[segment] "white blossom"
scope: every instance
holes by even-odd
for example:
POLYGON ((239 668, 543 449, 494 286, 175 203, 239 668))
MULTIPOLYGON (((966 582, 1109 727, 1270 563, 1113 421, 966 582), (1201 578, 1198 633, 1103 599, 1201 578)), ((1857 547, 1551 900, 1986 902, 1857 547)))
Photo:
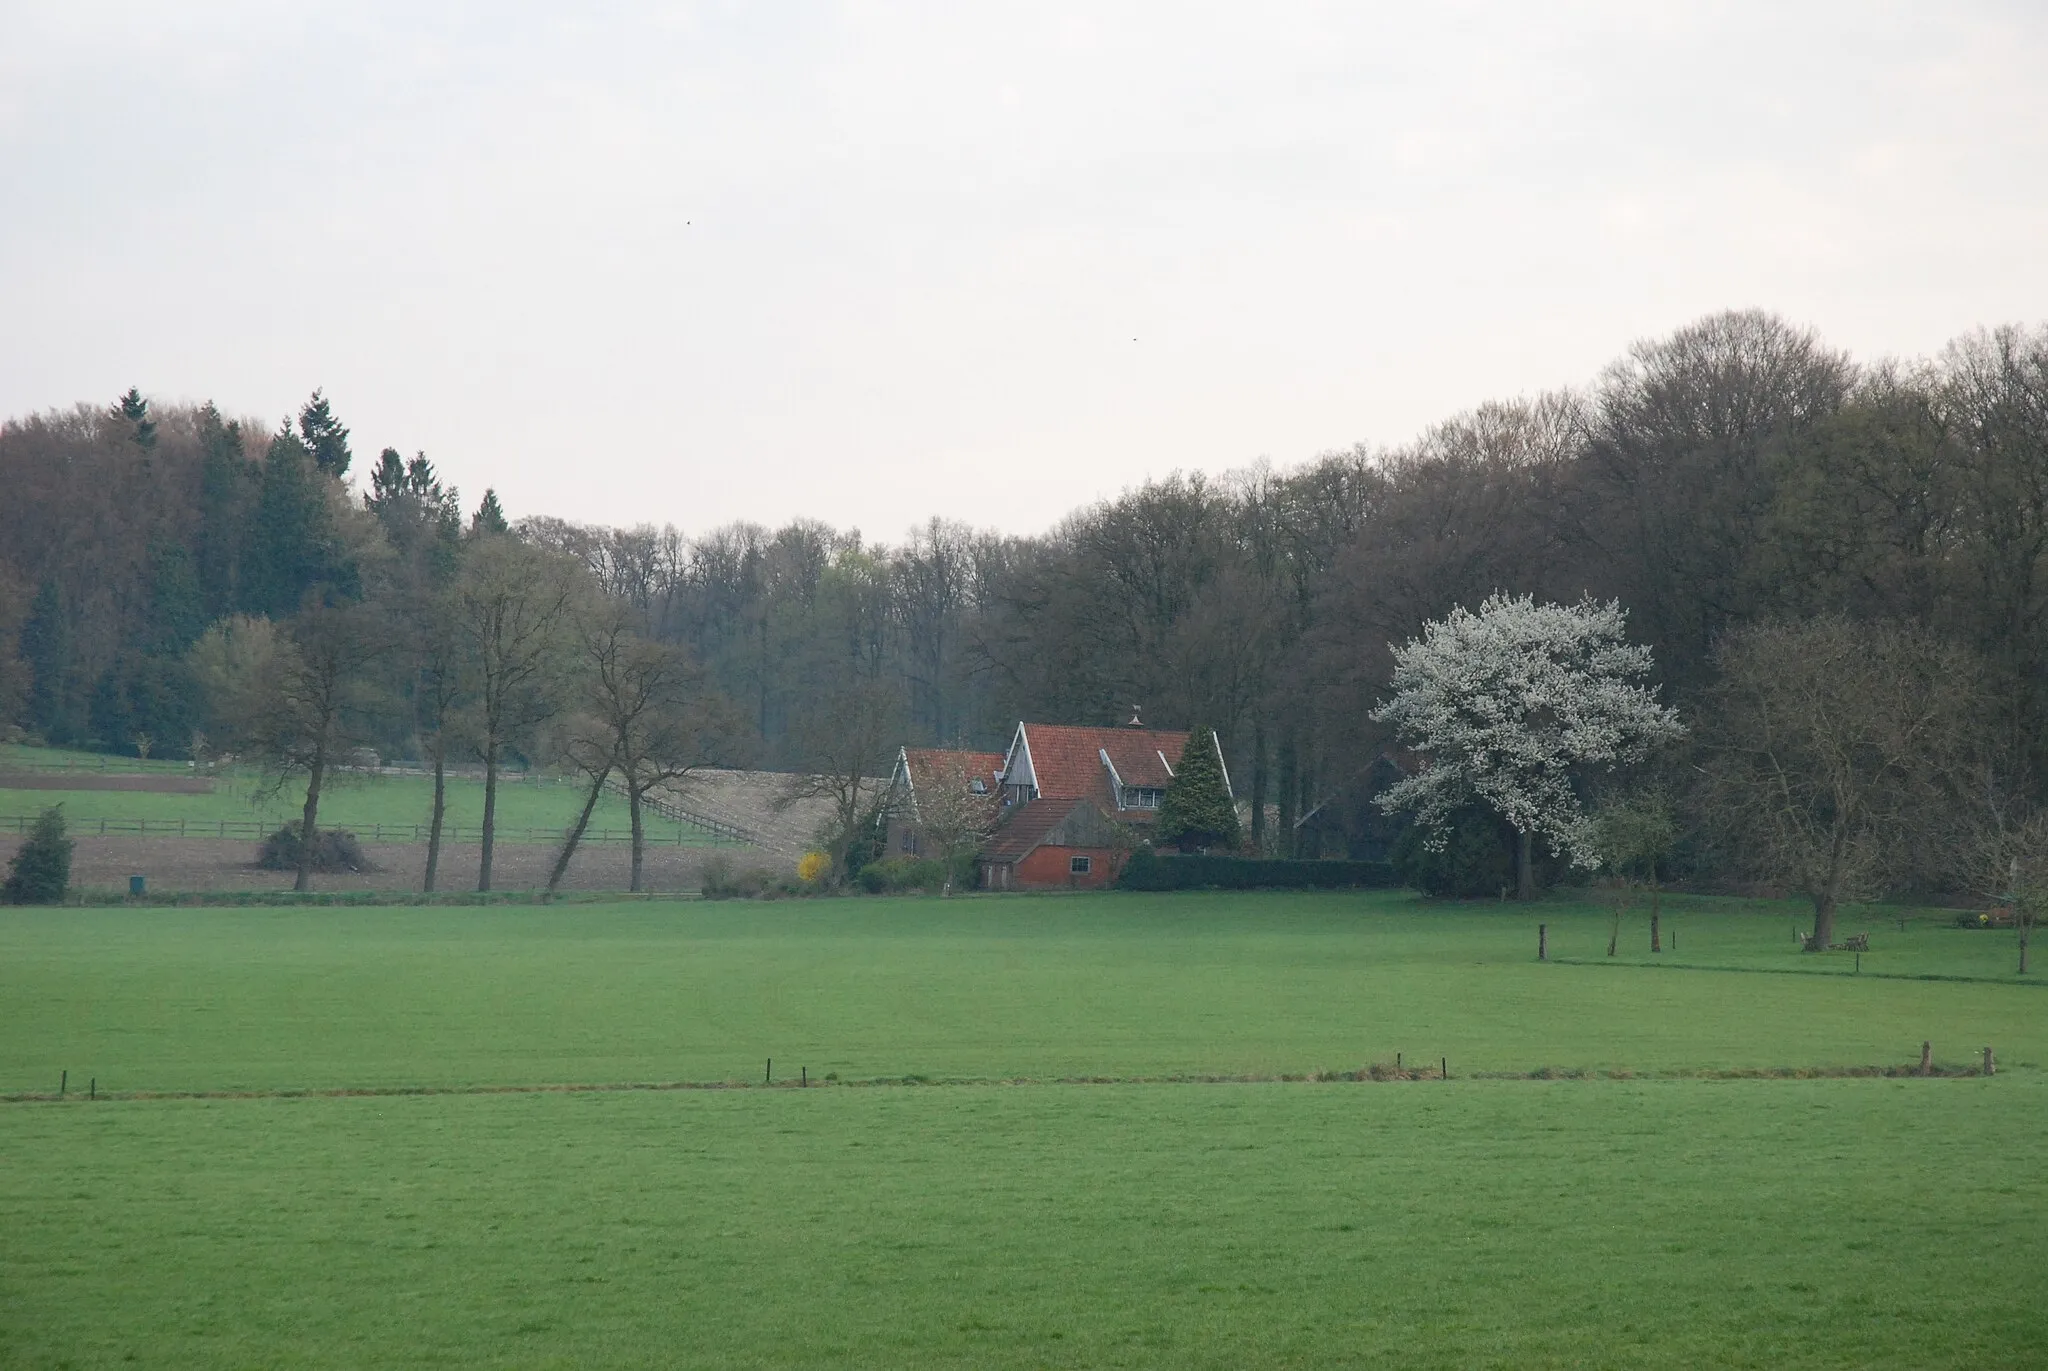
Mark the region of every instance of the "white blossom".
POLYGON ((1637 761, 1654 745, 1683 735, 1683 725, 1643 681, 1653 665, 1650 649, 1625 641, 1625 613, 1617 603, 1541 604, 1496 593, 1473 612, 1459 606, 1444 620, 1426 624, 1422 637, 1396 649, 1391 698, 1370 716, 1390 726, 1422 758, 1422 768, 1388 788, 1376 801, 1387 811, 1411 810, 1435 847, 1447 841, 1452 814, 1475 798, 1491 807, 1519 833, 1540 835, 1576 865, 1593 870, 1599 865, 1590 825, 1573 785, 1574 771, 1637 761))

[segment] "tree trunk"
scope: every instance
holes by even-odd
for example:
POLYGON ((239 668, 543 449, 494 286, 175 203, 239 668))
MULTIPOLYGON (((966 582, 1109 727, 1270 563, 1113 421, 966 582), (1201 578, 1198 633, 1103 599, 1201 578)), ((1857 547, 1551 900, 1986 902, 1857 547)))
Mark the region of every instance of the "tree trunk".
POLYGON ((631 832, 631 858, 629 892, 641 893, 643 882, 644 858, 643 789, 629 778, 627 782, 630 826, 631 832))
POLYGON ((294 892, 309 891, 317 838, 317 815, 324 773, 325 749, 321 747, 315 751, 309 771, 308 785, 303 811, 294 892))
POLYGON ((1277 855, 1283 858, 1295 857, 1294 842, 1296 830, 1298 780, 1294 737, 1290 728, 1283 736, 1278 749, 1278 783, 1279 787, 1277 849, 1277 855))
POLYGON ((555 892, 566 871, 593 814, 610 771, 609 766, 594 776, 584 804, 574 825, 566 837, 545 888, 550 895, 555 892))
POLYGON ((1622 915, 1621 905, 1618 901, 1614 911, 1607 954, 1611 958, 1617 955, 1619 932, 1622 915))
POLYGON ((1830 891, 1814 897, 1815 915, 1813 934, 1806 950, 1814 952, 1824 951, 1832 940, 1836 902, 1834 894, 1830 891))
POLYGON ((436 887, 445 813, 445 745, 437 732, 432 755, 434 780, 429 839, 423 883, 423 893, 432 893, 436 887))
POLYGON ((1657 886, 1652 887, 1651 952, 1661 954, 1661 888, 1657 886))
POLYGON ((489 892, 491 888, 495 830, 495 806, 498 772, 498 751, 496 743, 492 741, 485 749, 486 780, 481 835, 481 851, 478 892, 489 892))
POLYGON ((1517 877, 1517 899, 1523 901, 1533 901, 1536 897, 1533 870, 1533 833, 1525 831, 1518 834, 1517 877))
POLYGON ((2019 951, 2018 974, 2025 976, 2028 972, 2028 953, 2032 918, 2026 913, 2020 910, 2016 919, 2019 929, 2019 951))
POLYGON ((1254 857, 1263 857, 1265 853, 1266 824, 1265 807, 1267 782, 1264 722, 1262 717, 1254 722, 1251 786, 1250 842, 1254 857))

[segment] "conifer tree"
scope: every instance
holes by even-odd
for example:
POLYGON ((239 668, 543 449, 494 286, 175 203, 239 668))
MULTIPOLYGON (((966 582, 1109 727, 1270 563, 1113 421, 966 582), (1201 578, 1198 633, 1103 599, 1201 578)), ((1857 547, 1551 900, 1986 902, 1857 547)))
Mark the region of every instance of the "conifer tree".
POLYGON ((149 404, 136 387, 131 386, 130 390, 118 400, 114 408, 114 416, 133 425, 132 441, 145 450, 154 448, 157 439, 155 422, 149 416, 149 404))
POLYGON ((393 496, 408 489, 406 465, 396 448, 386 447, 381 452, 378 463, 371 473, 372 492, 364 498, 366 506, 373 510, 381 509, 393 496))
POLYGON ((1176 764, 1175 774, 1163 797, 1155 829, 1155 843, 1177 845, 1185 851, 1215 846, 1236 847, 1242 838, 1238 816, 1227 788, 1213 729, 1195 729, 1176 764))
POLYGON ((210 401, 199 412, 199 433, 202 452, 199 485, 199 520, 193 547, 195 563, 209 621, 232 612, 238 605, 236 591, 238 565, 244 553, 245 531, 258 472, 243 451, 241 425, 236 421, 224 421, 210 401))
POLYGON ((0 904, 56 904, 62 899, 69 882, 73 843, 66 835, 60 804, 43 810, 28 838, 9 863, 9 873, 5 882, 0 884, 0 904))
POLYGON ((43 581, 20 636, 20 652, 29 667, 30 685, 27 720, 51 742, 70 742, 73 716, 66 682, 70 658, 68 627, 55 578, 43 581))
POLYGON ((471 521, 471 534, 501 534, 509 531, 509 523, 493 488, 487 488, 482 500, 471 521))
POLYGON ((349 431, 332 412, 331 404, 317 388, 299 414, 299 435, 319 472, 338 479, 346 474, 351 461, 351 453, 348 445, 349 431))

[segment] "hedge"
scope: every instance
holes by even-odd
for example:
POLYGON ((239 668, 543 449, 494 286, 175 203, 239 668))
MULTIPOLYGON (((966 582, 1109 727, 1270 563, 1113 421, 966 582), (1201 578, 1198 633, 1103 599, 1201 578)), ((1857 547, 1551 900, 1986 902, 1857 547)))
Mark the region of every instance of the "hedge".
POLYGON ((1400 884, 1390 863, 1380 861, 1262 859, 1207 855, 1161 855, 1141 848, 1128 860, 1117 884, 1121 889, 1154 891, 1192 889, 1275 889, 1392 888, 1400 884))

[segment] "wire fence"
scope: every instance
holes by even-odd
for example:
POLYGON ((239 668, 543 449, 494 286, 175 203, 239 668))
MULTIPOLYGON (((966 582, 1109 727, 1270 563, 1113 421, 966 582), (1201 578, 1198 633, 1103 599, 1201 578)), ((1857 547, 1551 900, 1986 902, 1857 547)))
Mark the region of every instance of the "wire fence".
MULTIPOLYGON (((105 817, 66 821, 69 836, 119 836, 264 839, 279 830, 276 822, 257 820, 105 817)), ((749 840, 731 825, 710 826, 679 820, 682 826, 672 832, 646 831, 643 840, 650 846, 744 846, 749 840)), ((429 841, 430 825, 379 823, 368 825, 334 824, 326 827, 351 830, 359 840, 376 843, 421 844, 429 841)), ((508 844, 559 844, 566 839, 567 829, 496 827, 495 841, 508 844)), ((581 841, 590 844, 630 844, 631 829, 593 828, 586 830, 581 841)), ((481 843, 481 827, 443 824, 443 843, 481 843)), ((39 819, 38 815, 0 816, 0 832, 25 835, 39 819)))

